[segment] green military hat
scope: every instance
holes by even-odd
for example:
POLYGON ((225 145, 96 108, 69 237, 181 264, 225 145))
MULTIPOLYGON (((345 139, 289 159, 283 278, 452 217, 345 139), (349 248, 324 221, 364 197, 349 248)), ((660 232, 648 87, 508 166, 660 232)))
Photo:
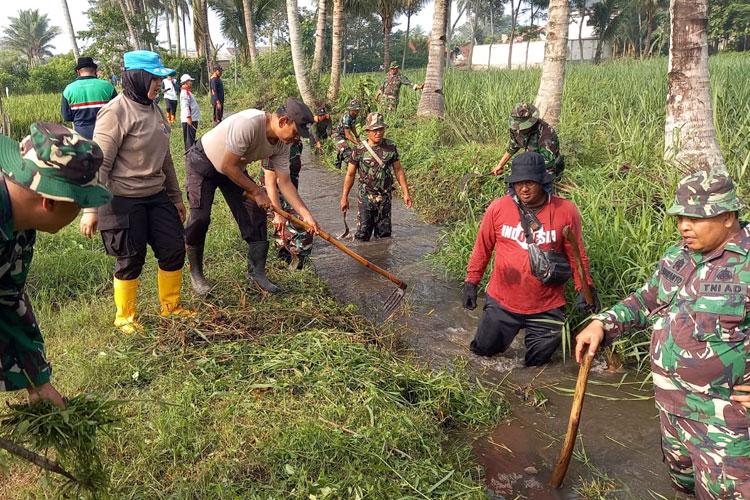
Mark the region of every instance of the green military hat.
POLYGON ((359 100, 355 98, 350 100, 348 107, 349 110, 361 110, 362 108, 361 104, 359 100))
POLYGON ((384 121, 384 115, 378 112, 372 112, 367 115, 366 124, 364 128, 365 131, 386 128, 387 126, 384 121))
POLYGON ((522 131, 526 130, 534 126, 539 121, 539 110, 534 105, 527 103, 517 103, 512 110, 510 120, 510 129, 522 131))
POLYGON ((400 67, 398 63, 399 62, 393 61, 391 62, 390 63, 390 69, 398 68, 400 67))
POLYGON ((112 196, 106 188, 99 183, 98 172, 103 160, 102 150, 96 143, 61 125, 52 123, 36 122, 30 126, 31 133, 20 144, 5 136, 0 135, 0 168, 5 176, 15 182, 50 199, 75 202, 81 207, 95 207, 108 202, 112 196))
POLYGON ((724 170, 712 170, 708 171, 702 170, 689 175, 681 180, 677 185, 674 204, 667 211, 668 215, 679 215, 697 218, 708 218, 728 212, 739 211, 745 203, 737 195, 731 176, 724 170))

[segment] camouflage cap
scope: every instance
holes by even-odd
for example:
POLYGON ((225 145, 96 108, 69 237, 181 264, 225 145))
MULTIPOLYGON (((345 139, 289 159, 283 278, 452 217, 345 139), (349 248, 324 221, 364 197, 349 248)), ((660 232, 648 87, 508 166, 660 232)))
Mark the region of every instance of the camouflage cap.
POLYGON ((731 177, 726 171, 716 170, 709 171, 698 171, 680 180, 676 187, 675 202, 667 211, 667 215, 679 215, 698 218, 709 218, 723 213, 737 211, 741 209, 744 204, 743 200, 738 197, 731 177))
POLYGON ((398 63, 399 62, 393 61, 390 64, 390 69, 398 68, 400 67, 398 63))
POLYGON ((368 114, 364 128, 365 131, 372 130, 382 129, 387 127, 384 121, 384 115, 378 112, 372 112, 368 114))
POLYGON ((512 110, 510 120, 510 129, 522 131, 526 130, 534 126, 539 121, 539 110, 534 105, 527 103, 517 103, 512 110))
POLYGON ((349 110, 361 110, 362 108, 361 104, 359 100, 355 98, 350 100, 348 107, 349 110))
POLYGON ((99 206, 109 201, 113 195, 98 181, 98 171, 103 160, 102 149, 94 142, 86 139, 77 133, 59 124, 36 122, 30 126, 31 133, 20 144, 5 136, 0 135, 0 168, 5 176, 17 183, 50 199, 75 202, 82 208, 99 206))

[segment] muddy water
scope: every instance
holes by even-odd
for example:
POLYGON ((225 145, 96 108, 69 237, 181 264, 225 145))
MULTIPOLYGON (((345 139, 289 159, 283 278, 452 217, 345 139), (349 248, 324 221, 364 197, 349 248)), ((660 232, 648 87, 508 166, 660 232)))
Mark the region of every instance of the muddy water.
MULTIPOLYGON (((574 361, 565 360, 559 355, 544 369, 523 368, 523 343, 520 335, 508 351, 491 359, 481 358, 469 352, 467 347, 474 334, 481 310, 467 311, 460 307, 461 284, 448 279, 423 260, 440 245, 440 228, 421 223, 414 211, 406 209, 400 199, 393 199, 393 237, 364 243, 344 241, 353 250, 407 282, 409 286, 401 320, 407 325, 406 343, 423 359, 437 367, 459 357, 467 359, 472 370, 487 382, 500 382, 513 408, 512 418, 499 426, 489 436, 476 440, 473 445, 479 460, 486 470, 488 498, 568 499, 581 497, 571 488, 579 484, 578 477, 592 478, 592 467, 617 481, 617 491, 607 498, 629 499, 674 498, 666 474, 659 445, 658 423, 650 383, 643 386, 630 375, 606 372, 604 363, 597 360, 592 370, 580 428, 585 454, 572 460, 563 489, 553 490, 548 485, 565 434, 572 397, 553 389, 573 389, 578 368, 574 361), (625 377, 625 381, 618 390, 615 386, 625 377)), ((356 304, 373 316, 380 315, 380 303, 396 288, 391 282, 362 266, 318 237, 314 245, 313 260, 315 271, 329 283, 332 294, 341 301, 356 304)), ((306 149, 300 183, 301 195, 323 228, 337 236, 344 229, 339 206, 343 177, 314 164, 306 149)), ((350 195, 349 225, 353 234, 356 223, 356 183, 350 195)))

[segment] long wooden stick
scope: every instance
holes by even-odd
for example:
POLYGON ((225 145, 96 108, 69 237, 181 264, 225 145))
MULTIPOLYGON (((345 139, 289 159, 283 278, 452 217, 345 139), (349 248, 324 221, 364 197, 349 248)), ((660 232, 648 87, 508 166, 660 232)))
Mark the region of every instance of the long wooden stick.
MULTIPOLYGON (((566 436, 560 455, 551 480, 550 485, 558 489, 561 485, 569 466, 576 440, 589 372, 593 358, 587 351, 579 368, 566 436)), ((587 304, 593 305, 594 301, 582 260, 576 237, 572 232, 569 226, 564 226, 563 235, 571 245, 575 262, 582 284, 582 288, 587 304)))
POLYGON ((26 460, 41 468, 61 475, 73 481, 78 481, 75 477, 59 465, 59 464, 48 459, 9 440, 4 438, 0 438, 0 449, 4 449, 10 453, 26 460))
MULTIPOLYGON (((322 238, 330 243, 366 267, 385 277, 394 283, 400 288, 405 290, 408 285, 387 271, 372 263, 348 248, 332 237, 324 230, 320 229, 319 234, 322 238)), ((313 229, 311 225, 281 209, 272 208, 272 210, 288 220, 309 230, 313 229)), ((245 191, 242 196, 254 202, 254 198, 249 192, 245 191)))

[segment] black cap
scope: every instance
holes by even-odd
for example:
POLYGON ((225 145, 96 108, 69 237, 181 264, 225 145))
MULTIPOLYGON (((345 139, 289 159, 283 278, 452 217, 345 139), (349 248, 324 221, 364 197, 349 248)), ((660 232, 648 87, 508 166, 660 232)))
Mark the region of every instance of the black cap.
POLYGON ((310 138, 310 133, 307 127, 314 122, 314 117, 308 106, 301 99, 289 97, 286 103, 287 117, 296 124, 299 135, 304 138, 310 138))
POLYGON ((511 184, 517 182, 530 180, 543 185, 553 181, 555 176, 546 172, 546 166, 544 158, 541 154, 534 152, 525 152, 515 157, 512 163, 511 173, 505 180, 506 183, 511 184))
POLYGON ((315 113, 316 115, 321 116, 326 114, 326 110, 325 106, 321 106, 317 108, 315 113))
POLYGON ((77 71, 83 68, 90 67, 96 70, 98 67, 94 62, 92 58, 90 57, 79 57, 77 60, 77 65, 75 66, 75 70, 77 71))

